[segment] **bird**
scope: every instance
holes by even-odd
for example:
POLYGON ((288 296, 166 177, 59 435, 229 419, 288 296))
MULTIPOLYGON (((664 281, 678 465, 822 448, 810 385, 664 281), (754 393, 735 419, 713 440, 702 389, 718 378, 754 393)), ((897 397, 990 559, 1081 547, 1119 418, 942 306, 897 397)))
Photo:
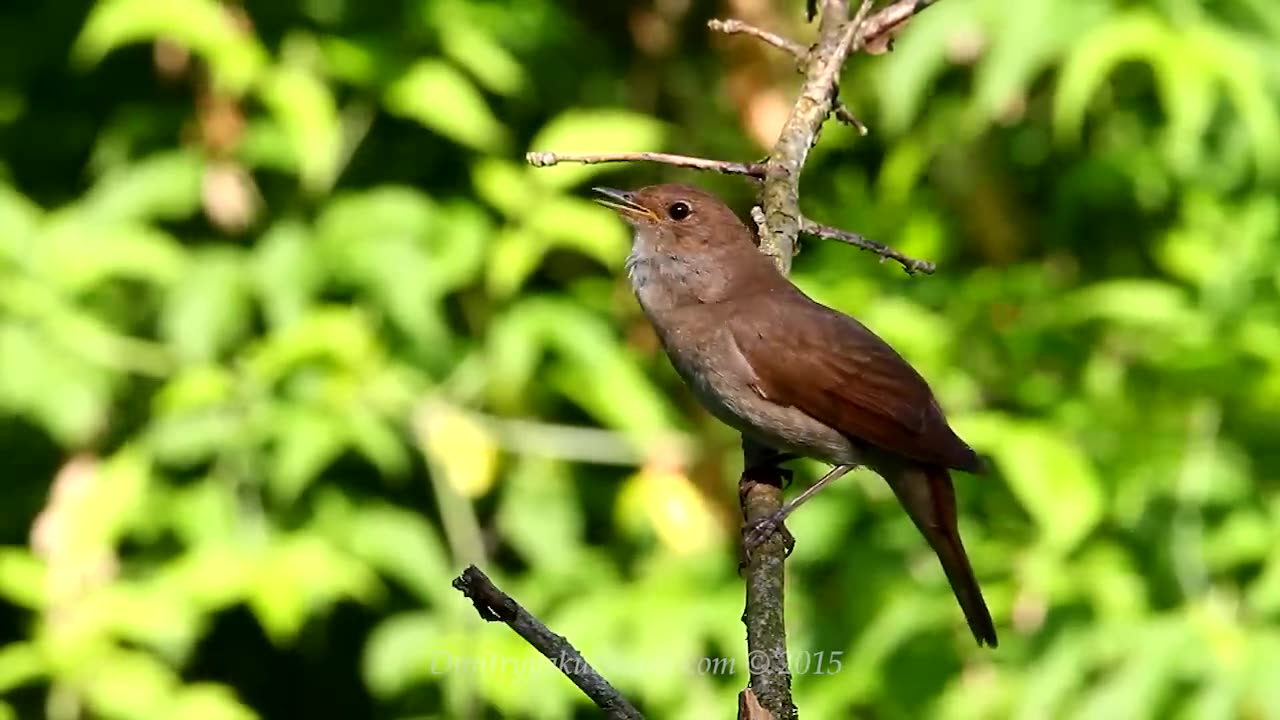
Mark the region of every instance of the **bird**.
POLYGON ((750 529, 743 544, 748 548, 768 538, 801 503, 857 466, 866 466, 883 478, 937 557, 978 646, 997 647, 996 628, 959 535, 955 492, 950 470, 986 473, 986 462, 953 431, 927 381, 891 346, 855 318, 813 300, 791 282, 756 246, 752 230, 715 194, 687 184, 657 184, 630 191, 597 186, 595 201, 613 210, 632 227, 633 241, 624 268, 635 296, 677 374, 714 417, 783 458, 808 457, 833 465, 832 470, 774 515, 750 529))

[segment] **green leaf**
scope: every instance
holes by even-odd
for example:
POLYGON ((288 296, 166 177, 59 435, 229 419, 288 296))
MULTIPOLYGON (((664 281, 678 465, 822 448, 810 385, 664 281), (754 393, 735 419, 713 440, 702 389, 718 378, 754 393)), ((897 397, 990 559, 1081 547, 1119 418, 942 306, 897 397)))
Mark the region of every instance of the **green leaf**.
MULTIPOLYGON (((11 642, 0 648, 0 693, 8 693, 17 688, 28 684, 43 677, 49 670, 45 659, 37 646, 29 642, 11 642)), ((0 559, 0 569, 4 562, 0 559)))
MULTIPOLYGON (((1121 63, 1130 60, 1165 61, 1177 64, 1179 60, 1175 52, 1167 52, 1177 46, 1164 21, 1152 10, 1144 7, 1111 18, 1081 40, 1075 52, 1071 53, 1060 72, 1058 86, 1054 101, 1054 126, 1059 139, 1078 139, 1091 100, 1111 72, 1121 63)), ((1192 83, 1204 83, 1208 78, 1200 69, 1192 68, 1185 80, 1192 83)))
POLYGON ((367 408, 358 406, 352 406, 346 409, 341 418, 354 447, 359 453, 376 466, 383 475, 388 477, 401 476, 408 472, 410 460, 410 453, 405 443, 390 421, 367 408))
POLYGON ((1083 32, 1107 16, 1107 6, 1100 1, 1080 0, 1064 3, 1057 0, 1023 0, 1017 3, 998 6, 999 10, 991 14, 991 49, 984 53, 975 74, 975 107, 981 112, 983 121, 997 120, 1006 113, 1010 103, 1028 93, 1037 74, 1059 58, 1063 51, 1074 47, 1083 32))
POLYGON ((437 530, 419 514, 387 506, 357 507, 335 530, 350 552, 411 590, 421 602, 442 606, 454 599, 454 592, 449 583, 454 574, 451 561, 437 530))
POLYGON ((555 197, 540 203, 527 219, 528 226, 551 239, 551 247, 561 247, 575 250, 595 259, 607 268, 620 267, 630 247, 631 235, 624 223, 619 223, 616 214, 591 201, 572 197, 555 197))
POLYGON ((98 715, 106 717, 167 717, 171 699, 179 684, 177 675, 159 660, 141 652, 118 649, 114 649, 94 663, 96 670, 87 676, 81 690, 88 706, 98 715))
POLYGON ((301 534, 281 539, 267 550, 250 590, 249 605, 272 641, 282 646, 294 639, 311 613, 343 598, 366 598, 376 586, 376 580, 364 567, 315 536, 301 534))
POLYGON ((387 698, 403 691, 421 678, 439 674, 449 669, 448 659, 450 655, 441 647, 439 638, 443 634, 439 626, 438 615, 429 613, 403 613, 384 620, 372 632, 366 646, 362 663, 365 683, 376 696, 387 698))
MULTIPOLYGON (((245 601, 250 595, 264 559, 261 554, 228 541, 238 526, 235 505, 227 503, 213 525, 195 525, 192 521, 211 518, 207 508, 188 512, 180 506, 179 511, 189 515, 182 523, 192 528, 181 535, 196 546, 164 567, 160 578, 166 587, 172 588, 195 607, 205 612, 217 611, 245 601)), ((211 498, 211 494, 203 493, 202 498, 211 498)), ((194 507, 194 503, 188 503, 188 507, 194 507)))
POLYGON ((249 273, 271 328, 281 328, 297 321, 304 313, 309 303, 319 291, 323 279, 318 260, 310 243, 311 238, 307 228, 298 222, 285 221, 274 226, 260 239, 251 252, 249 273))
POLYGON ((505 152, 508 142, 506 131, 492 113, 483 97, 467 77, 448 64, 438 60, 422 60, 413 66, 387 89, 384 99, 387 108, 390 112, 410 118, 456 142, 489 154, 500 154, 505 152))
POLYGON ((18 191, 0 182, 0 259, 10 255, 15 261, 19 260, 19 251, 32 242, 38 230, 43 213, 41 208, 18 191))
POLYGON ((293 503, 302 493, 347 447, 348 434, 344 430, 342 419, 334 414, 311 408, 298 407, 286 410, 277 417, 277 431, 268 486, 275 501, 285 504, 293 503))
POLYGON ((500 395, 514 391, 527 381, 544 349, 553 349, 558 360, 550 380, 561 393, 577 402, 596 418, 607 425, 636 435, 637 441, 669 433, 673 425, 670 408, 631 354, 619 345, 613 330, 604 320, 575 304, 544 298, 530 298, 514 306, 494 326, 488 357, 492 369, 491 380, 500 395))
POLYGON ((0 548, 0 594, 14 604, 30 609, 39 609, 47 603, 48 571, 43 562, 25 549, 14 547, 0 548))
POLYGON ((172 287, 160 321, 161 335, 182 359, 191 362, 207 362, 213 360, 239 341, 248 330, 250 309, 248 291, 244 279, 244 258, 240 253, 224 247, 199 253, 194 259, 184 281, 172 287))
POLYGON ((1005 423, 994 449, 995 458, 1014 495, 1036 522, 1046 543, 1059 553, 1068 553, 1088 535, 1101 521, 1105 507, 1101 480, 1089 458, 1076 443, 1044 423, 1005 423))
POLYGON ((16 324, 0 324, 0 404, 10 410, 25 414, 66 446, 79 446, 98 430, 110 403, 113 380, 112 376, 27 328, 16 324))
POLYGON ((121 166, 102 176, 79 202, 76 208, 90 217, 93 223, 112 223, 128 221, 163 220, 173 221, 187 219, 199 210, 201 203, 201 187, 206 165, 200 154, 192 150, 178 150, 154 155, 121 166))
POLYGON ((187 258, 180 243, 170 235, 154 227, 131 222, 103 223, 91 213, 81 214, 73 208, 56 214, 40 237, 40 247, 30 260, 40 274, 60 287, 74 291, 88 290, 112 279, 139 280, 163 287, 169 286, 182 276, 187 266, 187 258))
POLYGON ((578 565, 575 561, 581 549, 585 521, 574 489, 562 465, 546 460, 530 458, 521 461, 513 472, 507 475, 497 517, 498 527, 505 537, 530 565, 544 572, 562 576, 578 565), (536 514, 527 510, 535 507, 541 509, 536 514))
POLYGON ((948 40, 958 33, 981 33, 975 15, 975 3, 942 2, 911 20, 908 31, 895 41, 894 51, 885 57, 882 70, 875 75, 881 109, 881 125, 890 133, 901 134, 916 118, 934 82, 948 67, 948 40))
POLYGON ((380 359, 380 347, 366 315, 351 307, 321 306, 312 309, 298 322, 268 337, 250 352, 247 367, 256 381, 268 384, 279 382, 292 372, 309 363, 328 363, 340 369, 356 372, 363 371, 380 359))
POLYGON ((209 63, 214 80, 219 87, 237 93, 246 91, 267 64, 267 53, 252 35, 238 27, 224 5, 214 0, 104 0, 94 5, 75 45, 75 56, 81 63, 96 64, 109 52, 122 46, 163 37, 191 49, 209 63))
POLYGON ((428 233, 424 238, 432 263, 437 295, 469 286, 478 279, 484 268, 492 236, 495 230, 489 217, 480 206, 472 202, 457 201, 444 204, 439 210, 439 222, 440 232, 428 233))
POLYGON ((1152 279, 1115 279, 1097 283, 1073 293, 1061 304, 1066 319, 1070 321, 1101 320, 1155 329, 1176 330, 1197 324, 1199 320, 1184 291, 1179 286, 1152 279))
POLYGON ((517 294, 528 280, 537 270, 546 253, 549 241, 545 236, 525 229, 507 228, 500 232, 494 240, 487 269, 486 288, 490 295, 500 299, 509 298, 517 294))
POLYGON ((482 158, 473 167, 472 178, 477 194, 487 203, 497 209, 509 219, 517 219, 526 215, 534 209, 538 203, 529 195, 537 190, 532 186, 531 170, 507 160, 498 158, 482 158))
POLYGON ((194 683, 183 686, 177 693, 171 709, 165 716, 173 720, 256 720, 259 716, 237 698, 233 690, 225 686, 208 683, 194 683))
POLYGON ((300 68, 286 67, 271 71, 263 80, 259 88, 259 95, 285 131, 292 147, 303 186, 312 193, 327 191, 335 181, 341 157, 343 139, 341 125, 335 100, 329 88, 314 74, 300 68))
POLYGON ((469 22, 450 22, 440 34, 441 47, 445 55, 465 69, 489 91, 503 95, 515 95, 530 82, 518 59, 479 26, 469 22))

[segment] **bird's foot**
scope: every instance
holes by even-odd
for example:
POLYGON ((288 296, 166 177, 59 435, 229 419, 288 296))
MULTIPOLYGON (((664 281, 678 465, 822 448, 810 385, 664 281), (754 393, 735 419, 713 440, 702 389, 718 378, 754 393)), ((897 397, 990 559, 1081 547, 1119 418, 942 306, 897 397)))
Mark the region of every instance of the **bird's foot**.
POLYGON ((752 554, 763 544, 772 538, 775 532, 779 532, 783 540, 786 556, 789 557, 795 547, 795 539, 784 524, 786 513, 780 511, 771 515, 748 522, 743 525, 740 564, 740 568, 744 568, 750 564, 752 554))

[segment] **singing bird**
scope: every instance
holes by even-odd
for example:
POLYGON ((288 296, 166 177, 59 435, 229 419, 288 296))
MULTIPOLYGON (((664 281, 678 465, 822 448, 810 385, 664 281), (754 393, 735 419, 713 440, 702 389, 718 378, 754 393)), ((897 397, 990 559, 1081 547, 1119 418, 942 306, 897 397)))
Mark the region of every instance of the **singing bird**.
POLYGON ((949 469, 984 473, 984 462, 950 427, 929 386, 919 373, 884 341, 857 320, 810 299, 757 250, 751 230, 717 196, 691 186, 664 183, 630 192, 596 187, 600 203, 618 212, 635 230, 626 268, 634 293, 677 372, 711 414, 745 435, 785 456, 808 456, 835 466, 829 473, 759 527, 748 539, 747 547, 768 537, 792 511, 822 487, 861 464, 882 476, 935 552, 978 645, 997 646, 994 624, 958 533, 955 493, 949 469))

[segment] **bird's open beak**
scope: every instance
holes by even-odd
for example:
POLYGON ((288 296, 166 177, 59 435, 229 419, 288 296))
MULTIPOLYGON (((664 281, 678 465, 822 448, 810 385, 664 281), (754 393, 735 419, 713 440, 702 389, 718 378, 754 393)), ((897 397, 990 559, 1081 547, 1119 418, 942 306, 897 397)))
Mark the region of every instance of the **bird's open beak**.
POLYGON ((593 198, 595 202, 615 210, 624 216, 642 217, 650 219, 657 219, 652 211, 635 202, 631 193, 606 187, 594 187, 593 191, 604 197, 593 198))

